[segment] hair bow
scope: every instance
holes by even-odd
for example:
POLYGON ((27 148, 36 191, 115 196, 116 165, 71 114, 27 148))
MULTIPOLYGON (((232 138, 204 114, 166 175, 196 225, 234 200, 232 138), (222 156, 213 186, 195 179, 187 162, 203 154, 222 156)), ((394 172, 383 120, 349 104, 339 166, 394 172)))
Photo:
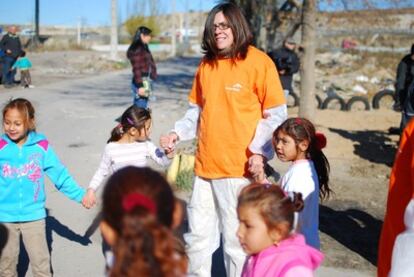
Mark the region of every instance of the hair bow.
POLYGON ((126 212, 130 212, 136 207, 142 207, 148 210, 151 214, 156 214, 157 210, 157 208, 154 201, 146 196, 140 193, 130 193, 123 198, 122 203, 123 210, 126 212))

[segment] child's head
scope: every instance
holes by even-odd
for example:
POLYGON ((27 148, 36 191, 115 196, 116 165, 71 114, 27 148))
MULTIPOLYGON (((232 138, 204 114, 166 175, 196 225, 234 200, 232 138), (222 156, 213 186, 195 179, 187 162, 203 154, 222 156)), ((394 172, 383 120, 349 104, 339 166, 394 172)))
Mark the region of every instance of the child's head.
POLYGON ((18 98, 9 101, 3 109, 3 128, 5 133, 10 139, 18 144, 23 144, 26 140, 28 132, 35 130, 35 113, 34 109, 32 105, 28 100, 22 98, 18 98))
POLYGON ((19 56, 21 57, 25 57, 26 56, 26 52, 23 50, 22 49, 19 56))
POLYGON ((174 272, 174 267, 185 270, 185 265, 184 261, 172 258, 177 255, 177 241, 173 235, 171 229, 180 223, 178 204, 174 196, 172 190, 164 177, 157 172, 149 168, 125 167, 115 172, 107 181, 103 194, 101 231, 106 241, 113 247, 115 258, 115 264, 111 271, 111 276, 169 276, 166 272, 174 272))
POLYGON ((278 158, 282 161, 294 161, 302 159, 311 159, 314 163, 318 177, 320 189, 320 196, 322 199, 329 196, 331 191, 328 185, 329 181, 329 174, 330 168, 329 163, 322 150, 326 145, 326 137, 322 134, 316 132, 313 124, 308 119, 298 117, 296 118, 290 118, 283 122, 273 133, 273 144, 278 158))
POLYGON ((312 123, 308 120, 303 118, 289 118, 280 125, 275 131, 273 135, 273 144, 279 159, 283 161, 295 161, 295 160, 308 158, 309 154, 315 149, 316 149, 315 128, 312 123))
POLYGON ((127 135, 137 141, 143 141, 147 140, 150 134, 151 122, 151 113, 149 109, 142 108, 132 105, 122 114, 119 124, 112 130, 110 139, 107 141, 110 142, 117 141, 123 137, 121 136, 127 135))
POLYGON ((288 237, 293 228, 294 220, 294 212, 299 211, 303 209, 303 202, 301 193, 293 193, 291 199, 278 185, 265 184, 267 185, 254 183, 244 188, 241 192, 238 198, 238 203, 237 210, 240 223, 237 233, 240 242, 245 252, 250 255, 258 253, 272 245, 276 245, 281 241, 288 237))

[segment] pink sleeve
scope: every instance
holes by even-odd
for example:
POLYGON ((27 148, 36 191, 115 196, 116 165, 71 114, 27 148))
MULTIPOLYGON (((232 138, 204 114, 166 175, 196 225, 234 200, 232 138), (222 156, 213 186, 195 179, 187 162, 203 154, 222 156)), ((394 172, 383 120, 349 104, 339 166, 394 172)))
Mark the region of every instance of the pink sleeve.
POLYGON ((295 266, 287 271, 283 276, 286 277, 295 277, 299 276, 304 277, 313 277, 313 271, 310 269, 306 267, 302 266, 295 266))

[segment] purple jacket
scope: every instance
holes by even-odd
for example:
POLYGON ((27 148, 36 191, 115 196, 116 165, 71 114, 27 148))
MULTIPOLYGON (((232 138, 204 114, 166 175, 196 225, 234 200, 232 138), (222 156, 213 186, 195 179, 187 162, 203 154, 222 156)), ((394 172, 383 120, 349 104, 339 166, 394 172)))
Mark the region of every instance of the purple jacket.
MULTIPOLYGON (((300 234, 296 234, 284 240, 277 246, 272 246, 255 255, 250 256, 243 267, 242 277, 281 277, 286 276, 286 274, 289 270, 293 270, 297 267, 307 268, 310 272, 315 270, 321 263, 323 259, 323 254, 318 250, 305 244, 304 236, 300 234)), ((302 273, 301 276, 305 276, 302 273)))

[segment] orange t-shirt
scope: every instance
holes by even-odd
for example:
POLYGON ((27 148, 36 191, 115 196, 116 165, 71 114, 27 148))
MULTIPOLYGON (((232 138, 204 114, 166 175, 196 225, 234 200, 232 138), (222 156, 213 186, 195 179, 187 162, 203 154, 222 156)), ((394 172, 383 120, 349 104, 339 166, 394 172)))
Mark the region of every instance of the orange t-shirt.
POLYGON ((378 277, 387 277, 391 267, 391 260, 394 243, 397 236, 405 230, 404 219, 404 212, 410 200, 414 198, 414 120, 411 120, 404 130, 401 139, 390 177, 388 197, 387 198, 387 206, 384 221, 382 228, 379 246, 378 259, 378 277))
POLYGON ((202 61, 197 71, 189 98, 190 102, 198 105, 201 109, 198 132, 198 146, 196 155, 195 172, 197 176, 211 179, 218 178, 247 176, 247 161, 251 154, 248 147, 254 136, 258 122, 262 117, 263 110, 275 107, 286 103, 281 84, 273 61, 264 53, 250 45, 246 58, 242 60, 237 60, 235 64, 229 59, 218 59, 216 66, 202 61))

